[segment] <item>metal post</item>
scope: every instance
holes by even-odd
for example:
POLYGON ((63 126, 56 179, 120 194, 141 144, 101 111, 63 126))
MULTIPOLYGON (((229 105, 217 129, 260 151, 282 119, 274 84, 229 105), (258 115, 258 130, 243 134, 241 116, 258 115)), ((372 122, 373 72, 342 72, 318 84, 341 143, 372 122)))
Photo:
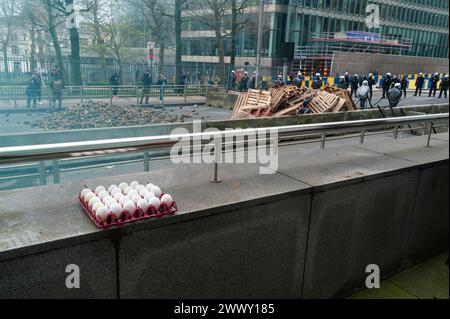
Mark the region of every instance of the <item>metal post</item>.
POLYGON ((184 86, 184 102, 187 103, 187 87, 185 83, 184 86))
POLYGON ((260 70, 261 66, 261 53, 262 49, 263 31, 263 26, 264 6, 264 0, 260 0, 260 7, 259 16, 258 29, 257 50, 256 74, 256 87, 259 87, 260 70))
POLYGON ((13 87, 13 95, 14 103, 14 107, 17 108, 17 100, 15 87, 13 87))
POLYGON ((83 91, 83 86, 80 86, 80 100, 82 104, 84 102, 83 91))
POLYGON ((431 141, 433 130, 433 123, 430 123, 428 136, 427 143, 427 147, 430 147, 431 143, 431 141))
POLYGON ((145 172, 149 172, 150 170, 150 161, 149 154, 148 150, 145 150, 144 153, 144 170, 145 172))
POLYGON ((360 138, 360 144, 364 144, 365 140, 365 135, 366 131, 364 130, 362 130, 360 138))
POLYGON ((52 166, 53 174, 54 184, 59 184, 60 182, 60 165, 59 160, 55 160, 53 161, 52 162, 52 166))
POLYGON ((46 174, 46 170, 45 161, 40 161, 38 164, 39 175, 40 185, 42 185, 42 186, 47 184, 46 174))
POLYGON ((321 138, 321 148, 322 150, 325 149, 326 143, 326 136, 324 133, 321 138))
POLYGON ((215 150, 214 148, 215 153, 214 170, 214 175, 212 180, 211 178, 211 182, 214 183, 221 183, 221 179, 218 176, 218 165, 221 160, 222 152, 222 145, 221 141, 216 141, 215 146, 215 150))
POLYGON ((112 90, 112 86, 109 87, 110 95, 110 104, 112 107, 113 101, 112 90))
POLYGON ((395 128, 394 135, 394 139, 397 140, 399 135, 399 126, 396 126, 395 128))

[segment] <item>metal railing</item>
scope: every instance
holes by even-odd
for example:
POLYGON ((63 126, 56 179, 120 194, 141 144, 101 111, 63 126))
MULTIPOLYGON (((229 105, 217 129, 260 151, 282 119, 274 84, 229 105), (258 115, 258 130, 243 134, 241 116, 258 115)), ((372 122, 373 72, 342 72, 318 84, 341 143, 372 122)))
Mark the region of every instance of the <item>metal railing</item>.
MULTIPOLYGON (((412 132, 411 124, 415 126, 414 130, 422 130, 426 136, 426 146, 430 146, 432 135, 438 127, 448 127, 449 113, 441 114, 380 119, 330 123, 262 128, 175 135, 168 135, 74 142, 40 145, 32 145, 0 148, 0 165, 13 165, 17 168, 17 163, 30 162, 34 163, 24 165, 28 170, 14 177, 19 178, 37 177, 41 185, 46 185, 47 171, 53 174, 54 183, 60 183, 60 175, 62 171, 71 172, 88 168, 109 166, 111 161, 93 165, 89 163, 82 165, 72 163, 72 166, 61 169, 62 165, 83 159, 96 159, 107 156, 118 157, 113 161, 116 165, 143 162, 145 172, 150 170, 149 162, 153 159, 169 159, 170 148, 181 141, 198 140, 201 146, 189 146, 192 154, 196 154, 205 145, 220 139, 221 143, 215 145, 216 153, 236 152, 249 149, 249 140, 240 142, 236 141, 227 144, 227 137, 234 136, 255 136, 272 132, 277 132, 276 142, 269 135, 263 140, 263 144, 272 143, 281 146, 309 143, 319 143, 321 149, 325 149, 327 141, 348 138, 358 138, 360 143, 364 143, 367 136, 379 134, 393 133, 394 140, 398 138, 400 132, 412 132), (141 155, 125 159, 120 157, 124 155, 130 155, 134 153, 141 155), (167 151, 160 153, 148 153, 155 149, 167 151), (51 163, 49 167, 45 163, 48 159, 51 163)), ((214 176, 213 181, 218 181, 218 166, 221 162, 217 160, 214 164, 214 176)), ((12 166, 2 166, 0 170, 5 169, 12 166)), ((258 143, 262 140, 258 137, 258 143)))
MULTIPOLYGON (((79 100, 82 104, 85 100, 94 99, 104 99, 108 100, 110 104, 113 104, 113 98, 135 98, 138 103, 141 97, 149 96, 151 98, 159 98, 161 93, 162 87, 159 85, 153 85, 145 88, 138 85, 130 85, 126 86, 123 85, 119 86, 65 86, 62 92, 62 98, 70 100, 79 100)), ((164 97, 184 97, 186 103, 189 96, 206 96, 209 85, 166 85, 164 88, 164 97)), ((8 100, 13 102, 14 107, 18 107, 18 101, 24 100, 28 99, 26 86, 0 86, 0 100, 8 100)), ((47 86, 42 88, 38 91, 34 91, 32 99, 48 101, 52 98, 52 90, 47 86)))

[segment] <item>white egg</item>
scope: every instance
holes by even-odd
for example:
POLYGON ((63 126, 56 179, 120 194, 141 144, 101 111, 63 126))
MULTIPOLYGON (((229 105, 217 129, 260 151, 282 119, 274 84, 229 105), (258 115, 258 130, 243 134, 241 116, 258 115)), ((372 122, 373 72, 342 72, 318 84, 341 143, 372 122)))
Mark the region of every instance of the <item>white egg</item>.
POLYGON ((150 192, 151 190, 151 188, 155 186, 154 184, 150 183, 146 185, 146 187, 150 192))
POLYGON ((100 198, 96 197, 92 197, 89 202, 88 205, 89 207, 93 207, 93 205, 99 202, 101 202, 100 198))
POLYGON ((138 185, 139 187, 140 183, 136 181, 132 181, 134 182, 130 183, 130 188, 131 186, 134 190, 138 185))
POLYGON ((145 186, 141 185, 139 185, 135 187, 135 189, 138 193, 143 189, 145 189, 145 186))
POLYGON ((161 202, 166 204, 168 207, 172 207, 171 206, 173 202, 173 199, 171 195, 167 194, 166 194, 162 196, 161 201, 161 202))
POLYGON ((149 203, 144 199, 142 199, 138 201, 137 206, 140 209, 145 212, 147 212, 149 207, 149 203))
POLYGON ((148 192, 144 197, 145 200, 150 201, 150 199, 155 198, 156 198, 155 194, 154 194, 150 192, 148 192))
POLYGON ((85 196, 84 198, 87 203, 94 197, 96 197, 96 195, 92 192, 88 192, 85 196))
POLYGON ((141 196, 137 195, 133 197, 132 200, 136 205, 142 198, 141 196))
POLYGON ((113 188, 110 192, 111 195, 113 196, 118 193, 122 194, 122 190, 121 192, 120 188, 116 187, 117 188, 113 188))
POLYGON ((160 208, 161 204, 160 200, 158 198, 154 197, 155 198, 152 198, 148 201, 150 206, 154 207, 157 211, 160 208))
POLYGON ((107 220, 109 213, 110 215, 110 211, 106 206, 102 206, 96 210, 96 215, 101 221, 105 222, 107 220))
POLYGON ((126 187, 123 191, 123 194, 126 195, 130 194, 129 193, 129 192, 134 191, 134 190, 135 189, 130 186, 126 187))
POLYGON ((159 198, 161 197, 162 193, 161 189, 157 186, 153 186, 150 191, 154 194, 155 194, 156 197, 159 198))
POLYGON ((102 191, 106 191, 106 188, 103 186, 98 186, 95 190, 95 194, 98 196, 102 191))
POLYGON ((102 203, 103 201, 104 203, 112 199, 113 199, 113 197, 109 195, 102 199, 102 203))
POLYGON ((139 191, 139 195, 144 198, 149 192, 150 194, 150 191, 144 187, 145 188, 143 188, 139 191))
POLYGON ((134 189, 133 191, 130 191, 127 196, 131 201, 135 196, 139 196, 138 191, 137 193, 134 189))
POLYGON ((113 189, 118 188, 118 186, 114 184, 108 187, 108 192, 111 193, 113 189))
POLYGON ((121 190, 122 191, 123 191, 128 187, 130 186, 126 183, 121 183, 120 182, 119 187, 121 190))
POLYGON ((88 193, 93 192, 89 189, 85 189, 80 193, 81 197, 81 198, 85 198, 85 195, 88 193))
POLYGON ((103 191, 101 191, 98 195, 98 197, 102 200, 107 197, 111 195, 105 190, 103 191))
POLYGON ((118 202, 113 198, 112 198, 108 199, 108 200, 104 202, 105 206, 108 206, 106 207, 111 208, 114 204, 118 204, 118 202))
POLYGON ((115 199, 118 201, 120 201, 123 197, 127 197, 121 193, 118 192, 114 194, 113 197, 115 199))
POLYGON ((111 214, 112 213, 117 217, 118 217, 122 214, 123 210, 123 207, 119 204, 116 203, 114 204, 110 207, 111 214))
POLYGON ((134 215, 136 211, 136 206, 134 202, 132 201, 127 201, 123 206, 123 208, 124 210, 129 212, 132 215, 134 215))
POLYGON ((125 196, 123 197, 119 200, 119 204, 123 206, 124 206, 124 205, 127 201, 131 201, 130 200, 128 197, 125 196))
POLYGON ((104 206, 104 204, 100 201, 96 203, 95 203, 92 208, 92 211, 95 213, 99 208, 104 206))

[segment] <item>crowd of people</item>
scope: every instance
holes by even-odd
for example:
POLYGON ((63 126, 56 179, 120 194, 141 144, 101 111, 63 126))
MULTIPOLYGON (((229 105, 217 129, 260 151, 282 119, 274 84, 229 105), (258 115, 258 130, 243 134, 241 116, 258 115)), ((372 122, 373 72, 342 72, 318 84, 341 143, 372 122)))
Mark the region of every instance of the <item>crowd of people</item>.
MULTIPOLYGON (((336 87, 348 90, 351 96, 355 98, 360 105, 360 108, 365 108, 368 104, 372 104, 375 89, 377 85, 377 77, 379 76, 374 73, 359 75, 358 74, 350 75, 348 72, 343 75, 339 76, 339 80, 335 84, 336 87)), ((410 85, 409 80, 406 75, 395 75, 388 73, 382 77, 380 84, 382 91, 382 99, 388 99, 390 106, 394 107, 398 105, 402 98, 406 99, 410 85)), ((229 81, 229 89, 244 92, 250 89, 257 89, 256 82, 257 75, 254 71, 252 78, 249 78, 248 72, 244 72, 239 81, 236 71, 232 70, 229 81)), ((439 73, 435 73, 430 80, 430 84, 429 97, 436 97, 438 89, 440 90, 439 99, 443 96, 448 97, 447 93, 449 89, 449 78, 447 74, 441 78, 439 73)), ((302 88, 307 78, 300 72, 291 73, 284 77, 281 73, 273 83, 273 88, 278 88, 287 85, 293 85, 302 88)), ((425 75, 422 72, 415 81, 415 92, 414 96, 421 96, 425 85, 425 75)), ((313 90, 319 90, 325 83, 320 73, 310 76, 311 86, 313 90)))

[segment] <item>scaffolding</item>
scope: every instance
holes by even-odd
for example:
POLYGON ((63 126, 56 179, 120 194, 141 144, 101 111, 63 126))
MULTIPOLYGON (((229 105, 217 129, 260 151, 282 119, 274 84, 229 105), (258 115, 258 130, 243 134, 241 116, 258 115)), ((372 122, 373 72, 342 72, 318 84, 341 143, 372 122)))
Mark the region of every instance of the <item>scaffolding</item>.
MULTIPOLYGON (((320 73, 324 75, 328 75, 332 74, 333 57, 335 52, 344 53, 362 53, 379 54, 402 55, 408 55, 412 46, 412 42, 410 39, 391 37, 386 37, 376 33, 352 31, 347 32, 327 33, 312 33, 306 46, 296 46, 292 70, 300 70, 306 74, 320 73)), ((356 63, 359 61, 351 61, 356 63)))

